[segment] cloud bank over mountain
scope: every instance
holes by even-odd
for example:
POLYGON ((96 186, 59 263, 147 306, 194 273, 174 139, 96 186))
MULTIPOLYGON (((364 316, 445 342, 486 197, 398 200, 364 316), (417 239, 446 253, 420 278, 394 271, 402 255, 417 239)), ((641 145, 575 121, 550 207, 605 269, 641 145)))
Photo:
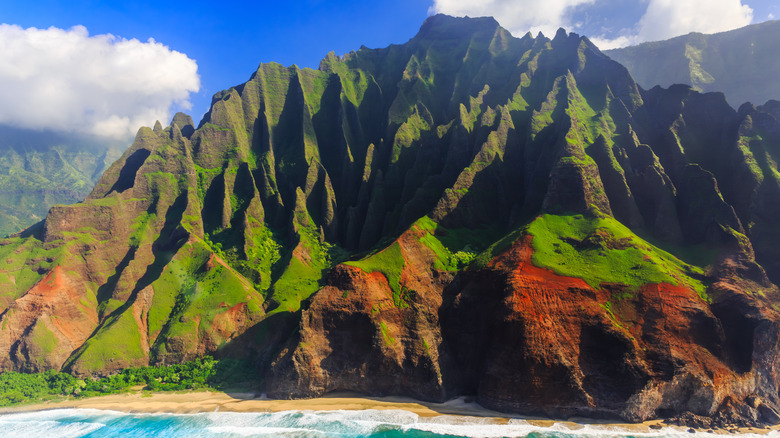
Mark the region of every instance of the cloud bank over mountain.
POLYGON ((143 125, 151 126, 157 120, 167 122, 173 109, 190 109, 189 95, 200 89, 200 80, 196 61, 152 39, 142 42, 136 39, 126 39, 109 34, 90 36, 85 26, 75 26, 66 30, 53 27, 46 29, 28 28, 0 23, 0 84, 0 123, 26 128, 76 132, 118 138, 130 137, 143 125))
POLYGON ((539 31, 550 37, 559 27, 586 34, 602 49, 621 47, 646 41, 661 40, 692 32, 712 33, 730 30, 750 24, 753 19, 754 11, 749 5, 741 0, 655 0, 639 1, 628 9, 645 8, 643 13, 636 14, 639 20, 626 26, 620 25, 617 30, 611 29, 614 25, 607 16, 599 26, 602 32, 594 31, 594 26, 587 26, 588 21, 605 13, 603 0, 548 0, 541 2, 534 0, 434 0, 431 12, 442 13, 458 16, 494 16, 500 23, 518 37, 528 31, 535 33, 539 31))
POLYGON ((730 30, 745 26, 751 23, 753 16, 753 10, 746 4, 742 4, 741 0, 690 0, 686 1, 672 0, 650 0, 646 11, 637 25, 635 32, 629 32, 616 38, 593 38, 594 42, 603 49, 622 47, 647 41, 658 41, 693 32, 714 33, 730 30))
POLYGON ((570 19, 571 12, 580 5, 594 4, 595 0, 547 0, 542 2, 535 0, 435 0, 430 11, 456 16, 469 16, 473 17, 486 16, 493 16, 507 29, 515 35, 520 36, 529 31, 535 35, 540 31, 549 36, 553 36, 559 27, 566 27, 573 30, 573 23, 570 19))

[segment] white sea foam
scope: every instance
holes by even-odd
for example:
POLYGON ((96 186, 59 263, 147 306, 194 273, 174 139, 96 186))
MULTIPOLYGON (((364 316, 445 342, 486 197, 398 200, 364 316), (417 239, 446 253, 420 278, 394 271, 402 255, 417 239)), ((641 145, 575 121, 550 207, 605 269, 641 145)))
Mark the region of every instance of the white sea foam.
POLYGON ((287 436, 299 438, 320 437, 327 437, 329 433, 316 430, 295 428, 267 427, 235 426, 213 426, 207 428, 208 431, 217 434, 221 434, 243 436, 264 437, 262 436, 275 437, 279 436, 283 437, 287 436))
MULTIPOLYGON (((548 427, 538 426, 521 419, 511 419, 505 423, 489 418, 444 415, 435 417, 421 417, 411 412, 402 410, 379 410, 287 411, 271 413, 242 413, 220 412, 193 414, 128 414, 112 411, 85 409, 64 409, 58 410, 0 415, 0 434, 11 437, 20 436, 77 437, 93 433, 97 436, 115 436, 120 429, 125 436, 205 437, 248 436, 267 436, 318 438, 323 437, 363 437, 394 430, 412 434, 416 431, 441 435, 467 437, 525 437, 532 433, 548 437, 606 438, 631 436, 641 438, 685 438, 705 436, 705 432, 688 433, 686 428, 670 427, 645 432, 623 429, 613 426, 556 423, 548 427)), ((747 434, 740 437, 757 438, 763 435, 747 434)), ((766 436, 779 438, 779 432, 772 432, 766 436)))
POLYGON ((97 422, 65 422, 60 420, 70 414, 84 414, 88 415, 87 410, 68 409, 34 412, 4 414, 0 415, 0 434, 5 437, 25 437, 42 436, 54 438, 71 438, 80 437, 105 427, 105 423, 97 422))

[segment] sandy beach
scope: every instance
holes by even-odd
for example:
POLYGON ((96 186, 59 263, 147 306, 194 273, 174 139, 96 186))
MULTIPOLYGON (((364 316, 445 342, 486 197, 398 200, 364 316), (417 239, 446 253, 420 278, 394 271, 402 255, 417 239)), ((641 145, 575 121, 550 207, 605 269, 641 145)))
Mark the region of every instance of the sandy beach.
MULTIPOLYGON (((429 403, 405 397, 368 397, 361 394, 343 393, 334 393, 318 398, 298 400, 278 400, 261 397, 253 393, 204 391, 166 392, 148 392, 139 390, 127 393, 77 399, 67 399, 12 407, 0 408, 0 414, 71 408, 101 409, 129 413, 161 413, 188 414, 208 412, 247 412, 316 411, 359 410, 404 410, 423 417, 448 416, 480 417, 483 421, 487 419, 496 424, 505 424, 511 418, 524 420, 535 426, 547 428, 557 424, 574 430, 587 426, 597 426, 622 429, 628 432, 647 433, 671 427, 685 432, 688 428, 668 425, 661 420, 654 420, 641 423, 619 423, 607 420, 585 419, 555 420, 535 417, 515 416, 483 408, 477 404, 458 399, 444 403, 429 403)), ((780 430, 780 425, 769 428, 743 428, 731 432, 727 430, 714 430, 715 434, 743 433, 764 434, 780 430)))
MULTIPOLYGON (((225 412, 274 412, 295 410, 312 411, 356 410, 374 409, 379 410, 403 410, 412 412, 422 417, 430 417, 442 415, 467 416, 488 418, 500 425, 512 418, 520 418, 536 426, 549 427, 557 423, 575 429, 588 425, 606 426, 619 428, 634 432, 650 432, 660 426, 669 427, 658 420, 635 424, 629 423, 618 423, 588 419, 569 421, 513 416, 483 408, 474 403, 468 403, 461 399, 445 403, 428 403, 402 397, 367 397, 360 395, 344 393, 334 393, 319 398, 300 400, 274 400, 256 397, 254 393, 232 393, 205 391, 196 391, 175 393, 163 392, 152 393, 138 391, 129 393, 77 399, 54 401, 0 409, 0 414, 8 413, 70 408, 83 408, 109 410, 131 413, 170 413, 183 414, 220 411, 225 412)), ((741 433, 767 433, 770 429, 741 429, 741 433)))
POLYGON ((0 408, 0 413, 35 411, 47 409, 76 408, 104 409, 132 413, 193 413, 223 411, 230 412, 275 412, 293 410, 327 411, 331 410, 398 409, 409 411, 421 416, 452 415, 465 415, 502 418, 501 413, 481 408, 474 404, 429 404, 410 399, 397 397, 367 398, 346 394, 333 394, 319 398, 300 400, 275 400, 257 397, 252 393, 230 393, 206 391, 174 392, 136 392, 85 398, 53 401, 14 407, 0 408))

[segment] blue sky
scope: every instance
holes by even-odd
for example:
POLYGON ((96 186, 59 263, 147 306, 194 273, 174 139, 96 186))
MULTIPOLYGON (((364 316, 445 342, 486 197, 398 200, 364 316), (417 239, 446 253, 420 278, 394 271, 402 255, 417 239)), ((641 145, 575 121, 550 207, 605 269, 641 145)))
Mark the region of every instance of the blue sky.
POLYGON ((370 47, 383 47, 393 43, 403 43, 413 36, 427 16, 430 4, 419 0, 369 1, 340 1, 308 0, 297 2, 247 2, 226 0, 208 1, 138 1, 134 2, 62 1, 36 1, 36 8, 28 8, 24 3, 3 0, 0 7, 0 21, 25 27, 47 28, 51 26, 67 29, 75 25, 84 25, 91 35, 110 33, 124 38, 145 41, 152 38, 197 61, 201 84, 200 90, 191 96, 193 118, 197 121, 208 108, 213 94, 223 89, 245 82, 261 62, 278 62, 285 65, 295 64, 315 68, 326 53, 332 50, 339 54, 358 49, 363 44, 370 47))
MULTIPOLYGON (((5 34, 17 35, 31 27, 46 29, 52 26, 66 31, 75 26, 83 26, 91 39, 97 35, 112 34, 122 41, 136 39, 145 44, 150 38, 168 47, 167 55, 157 50, 154 56, 141 56, 132 50, 117 50, 111 65, 122 65, 121 57, 152 60, 144 71, 133 72, 132 78, 120 79, 131 88, 133 77, 146 84, 157 80, 158 70, 166 64, 172 73, 190 78, 188 82, 149 105, 138 104, 138 117, 131 114, 134 107, 127 101, 134 100, 132 88, 116 93, 116 87, 108 85, 104 101, 121 101, 126 103, 121 110, 105 109, 106 113, 84 125, 96 133, 98 124, 107 132, 119 127, 133 133, 138 122, 163 113, 167 101, 168 110, 191 104, 190 112, 197 121, 206 110, 214 92, 246 81, 260 62, 276 62, 314 68, 329 50, 341 54, 362 46, 379 47, 408 41, 429 14, 440 11, 458 15, 497 15, 498 20, 515 34, 533 31, 553 32, 559 26, 587 35, 605 45, 618 45, 668 37, 694 30, 711 32, 780 17, 780 9, 773 0, 406 0, 341 1, 307 0, 289 2, 193 1, 36 1, 32 3, 0 0, 0 22, 19 27, 0 34, 0 48, 5 34), (696 3, 705 4, 712 15, 691 23, 683 6, 697 7, 696 3), (168 63, 172 51, 180 52, 197 64, 197 77, 192 71, 193 63, 188 64, 179 58, 168 63), (659 31, 659 22, 669 25, 659 31)), ((86 67, 71 59, 67 65, 49 67, 66 86, 69 67, 75 77, 84 76, 86 67)), ((10 123, 46 128, 46 120, 57 119, 53 113, 31 125, 16 113, 10 123)), ((82 108, 84 116, 100 113, 95 103, 84 103, 82 108)), ((116 41, 78 50, 111 50, 116 41)), ((20 97, 3 91, 0 86, 0 107, 8 104, 2 100, 20 97)), ((103 74, 99 82, 122 77, 123 71, 103 74)), ((89 94, 89 81, 99 81, 85 75, 82 94, 89 94)), ((36 49, 28 49, 15 56, 35 56, 36 49)), ((42 92, 38 106, 52 97, 42 92)), ((16 88, 37 88, 22 81, 16 88)), ((62 119, 61 126, 76 123, 71 119, 62 119)), ((38 81, 48 81, 42 73, 38 81)), ((0 122, 8 122, 0 112, 0 122)), ((73 117, 83 117, 76 111, 73 117)))

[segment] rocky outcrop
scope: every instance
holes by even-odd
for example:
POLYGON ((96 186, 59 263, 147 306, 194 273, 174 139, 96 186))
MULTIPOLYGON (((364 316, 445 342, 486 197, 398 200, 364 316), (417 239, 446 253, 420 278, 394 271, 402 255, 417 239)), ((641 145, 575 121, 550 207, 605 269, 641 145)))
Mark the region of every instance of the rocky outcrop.
POLYGON ((367 272, 356 266, 340 265, 332 269, 326 277, 326 286, 314 296, 302 312, 300 330, 272 365, 269 379, 268 394, 273 397, 284 398, 312 397, 339 390, 357 391, 375 395, 406 394, 423 400, 444 401, 456 394, 448 375, 453 369, 441 336, 438 311, 442 303, 442 289, 452 280, 452 272, 435 268, 437 254, 421 242, 429 235, 419 226, 415 226, 400 237, 392 247, 376 255, 387 263, 392 256, 400 268, 397 278, 379 271, 367 272))
POLYGON ((689 289, 664 283, 643 286, 638 292, 626 294, 624 286, 605 284, 595 289, 578 279, 562 277, 531 263, 530 235, 516 241, 508 250, 491 261, 485 269, 466 273, 448 289, 451 304, 442 310, 444 336, 469 379, 466 383, 483 405, 497 409, 560 417, 572 416, 607 417, 638 421, 688 412, 709 418, 727 411, 741 419, 736 424, 757 424, 759 413, 746 405, 756 398, 775 410, 777 406, 775 371, 776 349, 762 345, 775 339, 777 313, 744 293, 746 285, 726 287, 721 279, 712 290, 716 297, 710 305, 689 289), (740 414, 739 409, 750 411, 749 415, 740 414), (755 330, 763 324, 766 331, 755 330), (753 345, 763 344, 754 352, 753 345))
POLYGON ((421 231, 416 225, 396 242, 407 263, 401 276, 407 307, 394 302, 390 276, 345 265, 334 268, 327 277, 328 285, 315 295, 303 311, 299 332, 270 366, 268 392, 275 398, 314 397, 333 391, 356 391, 374 395, 407 394, 423 400, 442 401, 459 394, 474 394, 481 405, 502 411, 558 417, 618 418, 630 422, 665 417, 676 423, 697 427, 754 426, 773 422, 772 413, 777 411, 777 311, 769 304, 779 293, 760 268, 743 256, 721 260, 709 274, 711 298, 705 299, 689 287, 667 283, 647 284, 636 289, 621 284, 604 283, 596 288, 581 279, 563 276, 533 264, 533 236, 524 233, 482 267, 473 266, 454 278, 434 268, 435 254, 419 241, 421 231), (424 255, 412 264, 409 254, 424 255))
POLYGON ((4 368, 11 368, 16 363, 23 364, 22 371, 35 372, 51 369, 59 369, 74 349, 82 345, 97 326, 98 318, 95 307, 96 297, 58 266, 53 269, 28 291, 8 306, 0 316, 0 354, 2 354, 4 368))

